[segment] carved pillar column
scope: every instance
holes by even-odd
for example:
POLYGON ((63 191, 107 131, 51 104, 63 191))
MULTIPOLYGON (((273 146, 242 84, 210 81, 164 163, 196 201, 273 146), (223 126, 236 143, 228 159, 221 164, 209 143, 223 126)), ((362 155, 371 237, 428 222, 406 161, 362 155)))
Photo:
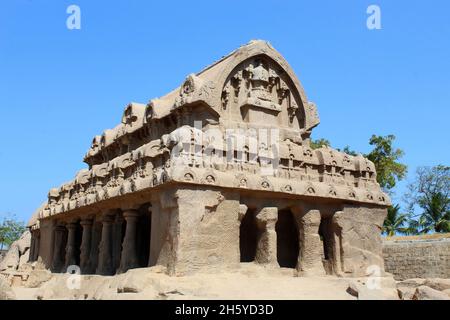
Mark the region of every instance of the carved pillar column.
POLYGON ((99 247, 99 252, 98 265, 96 273, 104 275, 110 275, 114 274, 113 266, 112 253, 112 229, 114 219, 112 215, 108 212, 108 213, 104 214, 102 218, 102 230, 101 241, 99 247))
POLYGON ((29 252, 29 261, 27 262, 31 262, 35 261, 34 259, 35 255, 36 245, 36 231, 32 231, 30 228, 31 236, 31 240, 29 252))
POLYGON ((256 259, 257 263, 278 265, 277 258, 277 236, 276 232, 275 227, 278 217, 278 208, 274 207, 265 207, 260 210, 256 215, 256 219, 259 231, 258 243, 257 244, 256 259))
POLYGON ((298 271, 303 275, 325 275, 322 259, 323 246, 319 234, 319 228, 321 220, 321 215, 319 210, 310 210, 308 209, 297 215, 298 220, 299 238, 299 246, 300 254, 299 252, 298 271))
POLYGON ((122 246, 122 253, 120 267, 121 272, 125 272, 129 269, 135 268, 139 266, 139 261, 137 251, 137 226, 139 215, 139 211, 131 209, 124 211, 123 215, 126 221, 126 226, 125 237, 122 246))
POLYGON ((73 222, 68 223, 66 227, 68 231, 68 235, 66 248, 65 263, 65 268, 66 270, 68 266, 77 264, 77 259, 76 257, 78 249, 76 246, 76 233, 77 223, 73 221, 73 222))
POLYGON ((332 261, 334 273, 339 276, 344 276, 346 271, 351 271, 351 268, 346 268, 347 264, 345 260, 347 251, 342 237, 343 233, 343 227, 349 223, 345 224, 345 218, 344 211, 336 211, 332 217, 331 223, 332 241, 332 251, 333 261, 332 261))
POLYGON ((51 268, 53 272, 61 272, 62 269, 64 265, 64 258, 65 234, 66 230, 64 226, 62 225, 57 225, 54 230, 54 236, 53 247, 54 245, 53 251, 52 266, 51 268))
POLYGON ((41 261, 46 269, 52 270, 53 259, 54 241, 56 221, 53 219, 45 219, 40 221, 40 225, 39 232, 40 236, 37 253, 36 259, 41 261))
POLYGON ((114 270, 118 270, 120 267, 121 256, 122 248, 122 239, 123 235, 122 234, 124 219, 122 213, 118 213, 115 218, 114 227, 114 231, 113 252, 113 260, 114 270))
POLYGON ((85 274, 91 272, 90 258, 92 238, 92 234, 93 218, 87 218, 80 221, 82 228, 82 238, 80 258, 80 264, 81 272, 85 274))
POLYGON ((33 254, 33 261, 37 261, 39 256, 40 240, 40 230, 36 230, 35 233, 34 251, 33 254))
POLYGON ((30 250, 29 257, 29 262, 31 262, 36 261, 35 257, 37 256, 37 238, 38 230, 31 230, 30 228, 31 236, 30 250))

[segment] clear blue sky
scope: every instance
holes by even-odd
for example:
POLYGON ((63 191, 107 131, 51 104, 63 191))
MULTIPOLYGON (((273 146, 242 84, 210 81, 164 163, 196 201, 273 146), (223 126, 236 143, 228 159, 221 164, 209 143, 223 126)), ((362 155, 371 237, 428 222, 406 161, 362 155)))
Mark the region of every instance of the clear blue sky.
MULTIPOLYGON (((0 2, 0 133, 2 144, 0 150, 0 218, 6 213, 13 213, 25 221, 45 199, 49 189, 73 178, 76 171, 84 167, 82 160, 93 136, 119 123, 124 106, 131 101, 143 102, 166 93, 178 86, 189 73, 197 71, 251 39, 266 39, 284 55, 302 82, 309 99, 317 103, 322 122, 312 135, 329 139, 334 147, 349 146, 363 152, 369 151, 368 140, 372 133, 397 135, 397 143, 406 153, 404 160, 412 174, 418 165, 450 164, 449 131, 450 105, 450 4, 449 0, 419 1, 356 0, 352 1, 233 1, 161 1, 15 0, 0 2), (67 30, 66 25, 66 7, 76 3, 81 9, 81 30, 67 30), (368 30, 366 26, 367 8, 372 3, 381 7, 381 30, 368 30)), ((399 197, 405 189, 404 182, 396 190, 399 197)))

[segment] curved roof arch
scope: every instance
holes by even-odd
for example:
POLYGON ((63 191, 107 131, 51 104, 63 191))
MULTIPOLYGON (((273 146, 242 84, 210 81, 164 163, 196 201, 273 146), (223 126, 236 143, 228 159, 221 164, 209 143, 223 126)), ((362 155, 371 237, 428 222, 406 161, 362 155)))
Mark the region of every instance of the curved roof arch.
POLYGON ((215 86, 212 94, 213 100, 209 102, 213 108, 217 108, 220 104, 221 92, 227 80, 236 68, 249 59, 259 56, 265 56, 277 64, 288 76, 297 92, 296 92, 300 99, 303 105, 305 118, 304 128, 307 132, 320 123, 315 105, 308 101, 305 91, 300 81, 289 64, 278 51, 273 48, 267 41, 257 40, 252 40, 247 44, 239 48, 210 66, 196 74, 199 77, 206 80, 211 80, 215 82, 215 86))

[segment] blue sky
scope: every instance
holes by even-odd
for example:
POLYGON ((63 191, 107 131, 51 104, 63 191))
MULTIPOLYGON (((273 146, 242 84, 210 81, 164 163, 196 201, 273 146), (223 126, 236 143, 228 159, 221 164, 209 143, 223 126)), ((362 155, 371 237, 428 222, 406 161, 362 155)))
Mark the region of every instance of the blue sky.
MULTIPOLYGON (((446 0, 422 1, 384 1, 378 0, 330 1, 236 1, 162 1, 15 0, 0 2, 0 109, 2 145, 0 149, 0 218, 8 212, 26 220, 45 199, 49 189, 73 178, 76 171, 84 167, 82 160, 93 136, 118 124, 125 105, 130 101, 145 102, 168 92, 179 85, 189 73, 198 71, 251 39, 266 39, 284 55, 300 79, 310 100, 316 102, 322 122, 313 134, 314 138, 326 137, 337 148, 347 145, 362 152, 369 151, 368 140, 372 134, 394 134, 397 138, 396 144, 407 152, 403 160, 409 167, 411 179, 417 165, 450 164, 449 131, 450 101, 450 2, 446 0), (81 10, 81 30, 70 30, 66 28, 67 6, 77 4, 81 10), (377 4, 381 10, 381 30, 369 30, 366 26, 367 6, 377 4)), ((396 190, 396 201, 404 191, 406 183, 401 183, 396 190)))

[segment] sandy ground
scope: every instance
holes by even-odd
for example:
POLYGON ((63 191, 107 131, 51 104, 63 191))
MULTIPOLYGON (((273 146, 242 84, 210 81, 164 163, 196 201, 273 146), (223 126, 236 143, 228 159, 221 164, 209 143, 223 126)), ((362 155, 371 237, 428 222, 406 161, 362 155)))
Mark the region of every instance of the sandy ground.
MULTIPOLYGON (((169 277, 160 270, 144 269, 135 269, 114 277, 96 276, 84 276, 76 277, 62 274, 56 275, 50 280, 38 288, 12 287, 18 299, 126 299, 155 299, 159 300, 174 299, 234 299, 238 300, 253 299, 281 299, 285 300, 324 299, 353 300, 357 298, 347 292, 348 286, 352 282, 364 287, 365 279, 350 279, 327 276, 321 277, 294 277, 289 269, 275 272, 249 266, 238 271, 229 271, 221 273, 204 273, 190 276, 176 277, 169 277)), ((375 299, 394 299, 396 294, 395 283, 391 278, 382 278, 382 289, 372 293, 371 297, 375 299)))
POLYGON ((12 287, 17 299, 22 300, 36 300, 36 294, 39 289, 37 288, 32 288, 16 287, 12 287))

